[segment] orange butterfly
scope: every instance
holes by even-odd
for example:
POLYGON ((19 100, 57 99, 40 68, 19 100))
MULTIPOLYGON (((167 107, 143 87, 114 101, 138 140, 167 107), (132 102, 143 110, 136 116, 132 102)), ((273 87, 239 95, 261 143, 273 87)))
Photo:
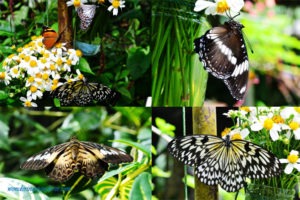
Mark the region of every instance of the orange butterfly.
POLYGON ((42 33, 43 39, 42 41, 46 48, 47 49, 51 49, 56 43, 59 39, 59 34, 55 31, 47 26, 43 26, 43 30, 42 33))

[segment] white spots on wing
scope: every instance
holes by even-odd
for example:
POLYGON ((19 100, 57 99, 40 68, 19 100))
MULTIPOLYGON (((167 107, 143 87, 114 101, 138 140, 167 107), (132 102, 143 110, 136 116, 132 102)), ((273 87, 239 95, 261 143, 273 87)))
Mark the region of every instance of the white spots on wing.
POLYGON ((225 45, 224 46, 223 42, 218 39, 214 40, 214 42, 215 42, 222 53, 227 56, 227 58, 234 66, 237 62, 237 59, 233 54, 232 50, 225 45))
POLYGON ((239 94, 243 94, 246 90, 246 85, 243 85, 245 86, 241 87, 239 92, 241 93, 239 94))
POLYGON ((39 154, 35 156, 31 157, 27 160, 27 162, 30 161, 34 160, 32 161, 42 160, 46 160, 52 155, 50 153, 47 153, 43 154, 39 154))
POLYGON ((234 71, 231 75, 232 77, 236 77, 240 75, 246 71, 248 71, 248 64, 249 66, 248 60, 246 60, 240 64, 236 66, 234 71))

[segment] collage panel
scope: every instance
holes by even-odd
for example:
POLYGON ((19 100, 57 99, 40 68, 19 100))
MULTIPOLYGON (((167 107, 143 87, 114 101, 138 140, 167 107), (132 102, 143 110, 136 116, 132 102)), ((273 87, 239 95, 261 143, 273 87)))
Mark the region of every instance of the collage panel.
POLYGON ((168 199, 172 200, 181 199, 223 199, 227 200, 236 199, 244 200, 271 199, 300 199, 299 192, 300 161, 299 157, 300 143, 299 127, 300 122, 299 107, 242 107, 238 108, 222 107, 175 107, 171 108, 163 107, 152 108, 152 142, 154 150, 152 175, 154 188, 153 195, 156 199, 168 199))
POLYGON ((239 106, 244 105, 249 106, 264 105, 268 106, 299 105, 300 95, 298 83, 300 62, 299 51, 300 46, 298 26, 299 12, 299 2, 294 1, 266 0, 261 1, 239 0, 152 0, 152 33, 151 37, 152 57, 152 90, 153 106, 239 106))
POLYGON ((0 108, 0 153, 0 164, 1 168, 0 177, 0 193, 1 199, 116 199, 151 199, 151 193, 151 108, 133 107, 93 107, 83 108, 75 107, 61 110, 42 109, 38 110, 30 110, 22 108, 0 108))
POLYGON ((151 9, 149 0, 134 1, 122 0, 66 0, 50 1, 42 0, 36 1, 30 0, 20 1, 12 0, 10 1, 0 1, 0 106, 7 106, 43 107, 48 106, 145 106, 147 98, 151 96, 150 39, 150 17, 151 9))

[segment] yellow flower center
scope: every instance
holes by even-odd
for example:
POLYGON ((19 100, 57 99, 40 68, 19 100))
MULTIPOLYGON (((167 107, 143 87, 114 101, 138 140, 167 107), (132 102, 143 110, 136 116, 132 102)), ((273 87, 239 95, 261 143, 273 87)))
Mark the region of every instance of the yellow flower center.
POLYGON ((80 80, 83 80, 84 78, 83 74, 79 74, 78 77, 80 80))
POLYGON ((57 85, 59 82, 59 80, 57 79, 55 79, 52 81, 53 85, 57 85))
POLYGON ((27 107, 31 107, 31 102, 27 100, 24 102, 24 106, 27 107))
POLYGON ((240 110, 244 111, 248 113, 250 112, 250 108, 246 106, 242 106, 241 108, 240 106, 240 110))
POLYGON ((17 52, 19 53, 22 52, 23 48, 22 47, 18 47, 20 48, 17 48, 17 52))
POLYGON ((231 130, 230 128, 226 128, 222 131, 221 136, 223 137, 227 135, 231 130))
POLYGON ((14 74, 18 74, 19 70, 18 72, 18 68, 13 68, 12 71, 14 74))
POLYGON ((74 0, 73 5, 74 3, 74 7, 79 7, 81 3, 81 1, 79 0, 74 0))
POLYGON ((299 155, 292 154, 288 155, 288 158, 287 158, 289 162, 293 164, 294 163, 296 163, 299 157, 297 156, 299 155))
POLYGON ((51 87, 52 92, 53 91, 57 88, 57 84, 53 84, 51 87))
POLYGON ((68 64, 66 65, 71 65, 72 63, 73 62, 69 59, 67 59, 66 63, 68 64))
POLYGON ((50 76, 46 73, 45 72, 42 76, 43 81, 44 80, 47 80, 49 77, 50 76))
POLYGON ((37 92, 37 87, 33 86, 31 86, 30 89, 31 92, 33 93, 37 92))
POLYGON ((24 56, 24 60, 27 62, 31 61, 30 60, 30 56, 24 56))
POLYGON ((263 125, 265 129, 270 130, 272 129, 274 123, 272 119, 268 118, 264 121, 264 125, 263 125))
POLYGON ((119 0, 113 0, 112 5, 114 8, 119 8, 120 4, 119 0))
POLYGON ((279 115, 274 115, 272 118, 272 119, 274 122, 279 124, 280 123, 284 123, 284 119, 279 115))
POLYGON ((40 60, 44 65, 47 61, 47 59, 43 57, 41 58, 40 59, 40 60))
POLYGON ((56 62, 57 64, 57 65, 61 66, 63 62, 61 58, 58 58, 56 62))
POLYGON ((79 58, 80 57, 82 56, 82 52, 80 50, 76 50, 76 54, 79 58))
POLYGON ((5 78, 5 72, 0 72, 0 79, 4 80, 5 78))
POLYGON ((38 78, 42 78, 42 74, 41 73, 37 73, 36 76, 38 78))
POLYGON ((290 123, 289 122, 289 127, 293 130, 295 130, 299 128, 299 124, 297 122, 293 121, 290 123))
POLYGON ((299 113, 300 113, 300 107, 294 107, 295 111, 299 113))
POLYGON ((231 140, 242 140, 242 137, 240 133, 236 133, 231 136, 231 140))
POLYGON ((227 3, 226 0, 222 0, 217 3, 217 8, 216 9, 217 13, 223 13, 230 9, 230 8, 227 3))
POLYGON ((50 64, 50 70, 52 71, 56 70, 56 68, 54 64, 50 64))
POLYGON ((28 81, 29 83, 33 83, 34 81, 34 77, 30 76, 28 79, 28 81))

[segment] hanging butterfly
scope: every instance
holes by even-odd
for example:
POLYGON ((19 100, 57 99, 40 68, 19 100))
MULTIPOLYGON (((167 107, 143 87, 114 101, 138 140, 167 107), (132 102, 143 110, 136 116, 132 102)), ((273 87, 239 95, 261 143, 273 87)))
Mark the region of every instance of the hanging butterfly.
POLYGON ((94 100, 105 105, 114 105, 119 97, 120 95, 119 93, 102 84, 98 83, 90 83, 84 78, 83 80, 79 80, 71 82, 67 82, 62 85, 58 87, 53 91, 51 93, 52 96, 59 99, 62 106, 70 106, 74 105, 79 106, 83 106, 91 104, 94 100))
POLYGON ((84 141, 80 141, 75 138, 71 138, 70 142, 63 143, 49 148, 32 156, 28 159, 21 165, 21 169, 36 170, 45 169, 46 174, 52 179, 56 181, 64 182, 70 179, 74 173, 79 172, 85 176, 91 178, 97 176, 102 176, 108 169, 108 163, 118 164, 124 162, 132 162, 133 158, 129 155, 122 151, 118 149, 95 143, 91 142, 84 141))
POLYGON ((228 134, 224 139, 210 135, 194 135, 173 139, 168 145, 168 149, 171 154, 180 161, 187 165, 195 167, 195 173, 200 181, 208 185, 215 185, 219 184, 225 190, 229 192, 235 192, 244 186, 246 177, 256 179, 273 177, 281 174, 282 170, 278 158, 270 152, 250 142, 243 140, 230 140, 230 136, 228 134))
POLYGON ((59 39, 59 34, 55 31, 47 26, 43 26, 43 29, 42 34, 43 38, 42 42, 45 46, 46 49, 51 49, 56 43, 59 39))
POLYGON ((231 19, 220 26, 214 27, 206 32, 203 36, 194 40, 195 52, 199 54, 199 58, 202 62, 205 69, 218 79, 222 79, 228 88, 231 94, 235 99, 240 100, 244 98, 245 93, 247 89, 248 75, 249 62, 248 61, 247 51, 244 40, 242 32, 243 25, 231 19))
POLYGON ((87 30, 91 24, 95 15, 96 11, 96 5, 90 5, 84 4, 77 8, 77 13, 80 19, 80 29, 83 30, 87 30))

